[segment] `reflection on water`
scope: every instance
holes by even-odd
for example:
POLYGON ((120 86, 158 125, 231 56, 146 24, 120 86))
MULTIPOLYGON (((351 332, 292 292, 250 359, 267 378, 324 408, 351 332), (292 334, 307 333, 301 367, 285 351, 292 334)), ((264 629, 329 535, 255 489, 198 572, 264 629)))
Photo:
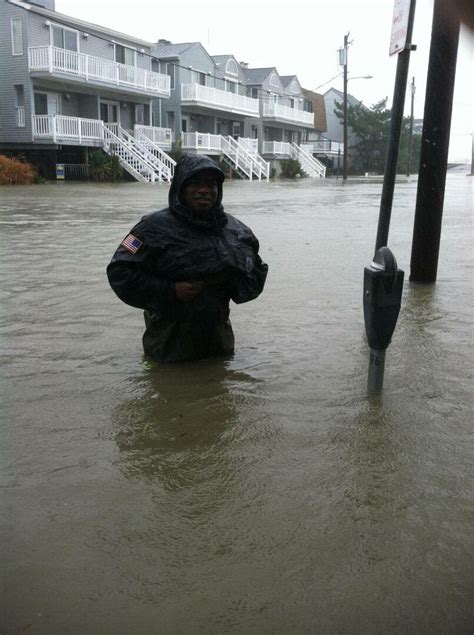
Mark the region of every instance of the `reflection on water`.
POLYGON ((195 486, 204 479, 213 480, 215 473, 224 484, 232 475, 233 465, 230 457, 226 458, 227 447, 235 441, 236 427, 239 422, 238 400, 232 390, 232 384, 249 385, 257 383, 256 379, 245 373, 229 369, 226 361, 209 360, 195 363, 152 367, 140 381, 142 396, 122 403, 114 409, 113 416, 116 428, 116 442, 122 454, 121 467, 128 477, 158 479, 165 489, 173 490, 195 486))
MULTIPOLYGON (((141 345, 142 313, 120 303, 108 287, 104 269, 120 239, 140 215, 165 204, 168 186, 65 184, 1 189, 0 214, 6 256, 1 275, 2 403, 2 574, 6 581, 0 632, 68 633, 412 633, 466 633, 472 630, 473 547, 472 532, 472 346, 473 322, 471 185, 464 175, 448 177, 438 284, 428 287, 405 284, 400 317, 386 360, 385 389, 380 396, 366 395, 368 353, 362 314, 362 273, 372 256, 382 184, 303 180, 292 183, 227 183, 225 206, 255 230, 270 271, 264 294, 252 304, 231 307, 237 348, 233 358, 159 367, 144 362, 141 345)), ((408 274, 416 183, 401 181, 396 188, 390 242, 399 264, 408 274)))

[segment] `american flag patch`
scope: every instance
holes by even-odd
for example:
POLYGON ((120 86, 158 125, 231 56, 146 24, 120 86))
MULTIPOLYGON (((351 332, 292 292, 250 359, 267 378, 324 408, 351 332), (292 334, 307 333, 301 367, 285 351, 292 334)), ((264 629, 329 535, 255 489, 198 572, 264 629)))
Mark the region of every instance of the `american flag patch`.
POLYGON ((132 234, 130 234, 122 241, 121 245, 125 247, 130 253, 135 254, 139 249, 142 245, 144 243, 132 234))

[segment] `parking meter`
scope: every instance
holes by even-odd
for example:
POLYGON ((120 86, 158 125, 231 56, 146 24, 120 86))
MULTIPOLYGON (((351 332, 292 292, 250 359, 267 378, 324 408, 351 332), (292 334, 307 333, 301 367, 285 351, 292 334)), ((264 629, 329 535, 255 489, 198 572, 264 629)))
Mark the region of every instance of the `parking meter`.
POLYGON ((385 359, 385 352, 389 345, 396 325, 400 309, 404 276, 404 272, 398 269, 396 260, 390 249, 385 246, 377 250, 370 265, 364 268, 364 294, 363 301, 365 325, 370 351, 369 363, 368 386, 369 392, 379 392, 383 386, 383 382, 385 359))

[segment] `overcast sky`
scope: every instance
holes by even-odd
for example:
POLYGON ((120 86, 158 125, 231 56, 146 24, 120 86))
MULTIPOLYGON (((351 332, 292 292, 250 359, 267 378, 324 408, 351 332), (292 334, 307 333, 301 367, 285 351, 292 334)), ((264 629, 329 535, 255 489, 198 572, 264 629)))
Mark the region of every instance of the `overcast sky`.
MULTIPOLYGON (((289 0, 285 2, 270 0, 216 0, 204 2, 193 2, 158 0, 56 0, 57 11, 151 41, 163 38, 176 42, 200 41, 211 55, 232 54, 240 61, 248 62, 250 67, 275 66, 281 75, 297 75, 303 87, 324 92, 331 86, 342 90, 342 77, 326 82, 339 73, 337 51, 343 44, 344 36, 348 31, 353 42, 349 50, 348 68, 350 76, 373 75, 373 80, 355 79, 349 82, 349 92, 369 106, 386 97, 392 100, 397 57, 388 54, 394 0, 289 0)), ((474 55, 473 34, 463 27, 461 33, 456 80, 450 148, 450 161, 471 160, 471 135, 474 131, 474 99, 473 95, 474 55)), ((417 0, 413 41, 419 47, 410 57, 410 77, 416 77, 415 117, 423 117, 424 95, 429 51, 433 0, 417 0)), ((408 90, 405 113, 409 115, 410 101, 408 90)))

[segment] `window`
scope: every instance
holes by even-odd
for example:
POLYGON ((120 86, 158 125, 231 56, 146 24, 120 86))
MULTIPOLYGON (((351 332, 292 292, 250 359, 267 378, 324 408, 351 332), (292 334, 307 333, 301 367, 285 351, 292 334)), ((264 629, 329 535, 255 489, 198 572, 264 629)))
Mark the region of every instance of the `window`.
POLYGON ((205 86, 206 84, 206 77, 205 73, 197 71, 193 71, 192 74, 192 83, 196 83, 205 86))
POLYGON ((52 44, 54 47, 77 52, 78 50, 78 32, 76 31, 53 25, 52 28, 52 44))
POLYGON ((119 63, 131 66, 136 66, 136 52, 134 49, 117 44, 115 44, 115 61, 119 63))
POLYGON ((25 127, 25 110, 24 89, 24 85, 14 85, 15 96, 16 114, 16 125, 19 127, 25 127))
POLYGON ((226 90, 227 92, 236 93, 236 83, 231 81, 226 80, 226 90))
POLYGON ((47 115, 48 113, 47 97, 46 93, 36 93, 35 91, 34 96, 35 115, 47 115))
POLYGON ((279 87, 280 85, 280 83, 277 75, 275 74, 277 73, 272 73, 269 82, 271 86, 279 87))
POLYGON ((23 109, 25 105, 24 96, 24 86, 22 85, 14 85, 15 95, 15 102, 17 107, 22 107, 23 109))
POLYGON ((22 23, 21 18, 15 18, 11 20, 12 51, 12 55, 23 55, 23 42, 22 23))
POLYGON ((167 63, 165 68, 165 72, 170 78, 170 89, 174 89, 175 87, 175 65, 172 63, 167 63))
POLYGON ((251 92, 251 96, 252 98, 257 99, 258 97, 258 89, 256 88, 252 88, 251 92))
POLYGON ((145 122, 145 105, 141 104, 136 104, 135 107, 135 123, 143 125, 145 122))
POLYGON ((225 70, 226 74, 236 75, 237 77, 238 73, 238 70, 237 65, 235 61, 231 59, 230 58, 227 62, 225 70))

